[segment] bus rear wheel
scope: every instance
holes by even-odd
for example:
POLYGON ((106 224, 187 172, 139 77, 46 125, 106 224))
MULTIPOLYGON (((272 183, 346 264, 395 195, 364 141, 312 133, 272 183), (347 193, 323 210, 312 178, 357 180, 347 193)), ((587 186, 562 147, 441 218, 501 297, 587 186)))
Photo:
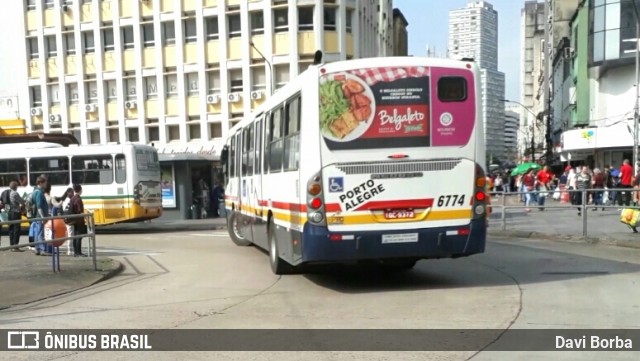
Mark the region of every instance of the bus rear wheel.
POLYGON ((236 245, 241 246, 250 246, 251 242, 243 237, 240 226, 241 213, 233 211, 229 218, 227 226, 231 239, 236 245))
POLYGON ((273 273, 277 275, 282 275, 291 273, 294 271, 294 267, 287 263, 287 262, 280 258, 278 245, 274 222, 272 220, 269 225, 268 249, 270 265, 273 273))

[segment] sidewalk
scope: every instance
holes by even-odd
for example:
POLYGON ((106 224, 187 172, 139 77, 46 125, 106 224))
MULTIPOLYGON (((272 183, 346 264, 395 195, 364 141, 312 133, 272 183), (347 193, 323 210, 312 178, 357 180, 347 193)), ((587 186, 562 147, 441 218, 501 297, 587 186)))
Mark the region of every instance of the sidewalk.
POLYGON ((162 217, 148 222, 125 223, 96 227, 96 234, 119 234, 173 232, 188 231, 204 231, 222 229, 226 229, 226 218, 221 217, 215 218, 200 219, 192 220, 193 219, 184 220, 162 217))
MULTIPOLYGON (((592 205, 586 206, 587 226, 587 238, 583 237, 583 218, 579 216, 577 207, 547 198, 546 206, 563 207, 554 209, 548 208, 541 212, 537 207, 531 207, 531 212, 526 212, 524 208, 514 209, 506 208, 506 230, 502 232, 501 209, 501 200, 494 197, 492 201, 493 208, 489 224, 489 235, 496 236, 533 238, 563 241, 585 241, 591 243, 599 243, 636 248, 640 248, 640 233, 635 233, 626 225, 620 222, 621 211, 622 207, 614 206, 605 209, 599 208, 595 211, 592 205)), ((507 205, 519 206, 524 204, 508 198, 507 205)))
MULTIPOLYGON (((52 256, 37 256, 32 252, 23 247, 24 252, 0 251, 0 271, 2 275, 0 282, 0 310, 12 306, 30 303, 70 292, 87 287, 118 274, 122 269, 122 265, 118 262, 109 258, 98 257, 98 271, 94 271, 93 263, 90 257, 76 258, 60 254, 60 272, 55 274, 52 270, 52 256)), ((7 241, 3 236, 5 246, 7 241)))

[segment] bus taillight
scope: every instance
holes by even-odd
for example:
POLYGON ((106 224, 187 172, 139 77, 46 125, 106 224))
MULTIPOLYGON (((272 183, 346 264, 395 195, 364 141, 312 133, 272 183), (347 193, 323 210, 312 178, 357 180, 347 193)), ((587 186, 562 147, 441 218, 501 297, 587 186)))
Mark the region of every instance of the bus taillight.
POLYGON ((486 200, 486 195, 484 191, 477 191, 475 194, 475 199, 480 202, 482 202, 486 200))
POLYGON ((312 183, 309 185, 308 192, 309 194, 313 196, 317 196, 321 192, 322 188, 320 184, 318 183, 312 183))
POLYGON ((313 198, 310 203, 310 206, 314 209, 319 209, 322 205, 322 200, 319 198, 313 198))

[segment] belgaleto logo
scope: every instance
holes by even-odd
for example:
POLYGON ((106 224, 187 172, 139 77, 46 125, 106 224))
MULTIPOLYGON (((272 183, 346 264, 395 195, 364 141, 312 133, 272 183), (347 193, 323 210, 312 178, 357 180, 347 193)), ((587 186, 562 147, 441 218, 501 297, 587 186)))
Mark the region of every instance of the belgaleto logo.
POLYGON ((393 113, 389 114, 386 110, 379 111, 378 115, 381 121, 381 125, 394 124, 397 131, 401 130, 403 123, 411 124, 412 123, 421 121, 425 119, 425 114, 418 111, 414 111, 409 107, 408 107, 405 114, 400 114, 400 112, 397 108, 393 109, 393 113))

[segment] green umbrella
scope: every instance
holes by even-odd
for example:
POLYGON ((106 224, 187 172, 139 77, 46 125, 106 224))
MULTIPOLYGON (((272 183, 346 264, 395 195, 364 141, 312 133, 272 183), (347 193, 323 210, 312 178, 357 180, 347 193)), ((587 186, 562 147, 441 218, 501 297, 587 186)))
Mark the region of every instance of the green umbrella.
POLYGON ((511 175, 513 176, 523 174, 527 172, 532 169, 536 170, 541 168, 542 167, 538 164, 533 162, 526 162, 528 163, 523 163, 518 165, 517 167, 512 170, 511 175))

